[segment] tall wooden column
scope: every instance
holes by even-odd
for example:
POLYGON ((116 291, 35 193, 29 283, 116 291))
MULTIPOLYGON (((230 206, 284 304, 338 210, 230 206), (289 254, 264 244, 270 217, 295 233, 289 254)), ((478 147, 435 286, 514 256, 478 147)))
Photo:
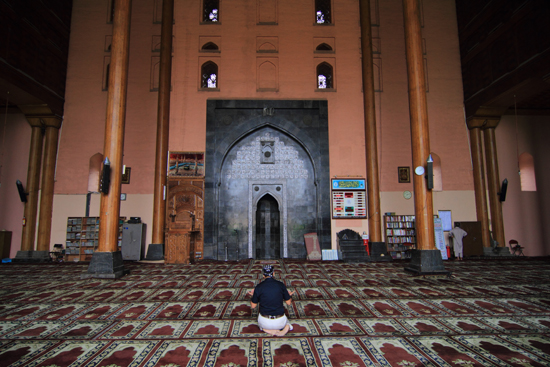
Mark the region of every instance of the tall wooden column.
POLYGON ((166 205, 165 190, 167 190, 166 184, 169 134, 170 110, 171 71, 172 65, 172 43, 174 0, 163 0, 161 39, 160 73, 159 84, 156 149, 154 194, 153 211, 152 244, 149 245, 147 256, 147 260, 160 260, 164 258, 164 253, 163 248, 165 241, 164 229, 165 225, 166 205))
POLYGON ((24 207, 24 221, 22 235, 21 250, 16 254, 16 259, 25 259, 32 256, 30 252, 34 250, 35 235, 37 219, 37 209, 39 194, 39 189, 41 162, 43 143, 43 126, 39 117, 26 117, 32 128, 29 158, 26 186, 26 191, 28 192, 27 201, 24 207))
POLYGON ((493 234, 493 238, 498 242, 500 247, 505 246, 504 226, 503 223, 502 206, 499 198, 499 194, 501 186, 499 176, 498 159, 495 135, 495 129, 498 125, 500 119, 488 119, 487 123, 484 127, 485 152, 486 158, 487 176, 489 196, 489 201, 491 217, 491 227, 493 234))
POLYGON ((104 154, 104 159, 109 159, 111 171, 109 190, 107 194, 101 193, 99 240, 98 250, 94 252, 88 271, 88 276, 104 278, 118 278, 124 275, 124 269, 121 253, 118 249, 118 242, 120 207, 121 181, 126 107, 129 49, 131 0, 115 0, 110 71, 105 131, 104 154))
POLYGON ((382 242, 381 229, 380 196, 379 176, 378 173, 377 137, 375 103, 374 80, 372 52, 372 34, 371 25, 370 0, 360 0, 361 41, 362 51, 362 74, 364 105, 365 137, 366 161, 366 171, 367 189, 368 211, 369 238, 371 242, 382 242))
POLYGON ((41 187, 40 208, 37 243, 37 250, 44 259, 49 259, 51 227, 54 191, 54 185, 56 161, 58 141, 58 132, 61 125, 61 119, 56 117, 51 117, 42 119, 46 128, 45 139, 43 169, 41 187))
POLYGON ((411 131, 413 171, 417 249, 413 251, 410 264, 405 270, 412 271, 420 274, 446 272, 443 266, 441 252, 435 248, 433 209, 432 194, 427 187, 427 181, 424 173, 416 174, 416 167, 422 167, 425 171, 430 153, 428 117, 426 95, 425 74, 422 51, 422 43, 419 0, 403 0, 405 39, 409 93, 410 121, 411 131))
POLYGON ((484 168, 483 157, 483 153, 481 133, 481 129, 486 122, 486 118, 475 118, 468 121, 468 127, 470 131, 470 139, 473 170, 474 187, 475 191, 476 212, 477 220, 481 223, 482 239, 483 248, 488 248, 491 246, 490 241, 489 225, 488 216, 484 168))

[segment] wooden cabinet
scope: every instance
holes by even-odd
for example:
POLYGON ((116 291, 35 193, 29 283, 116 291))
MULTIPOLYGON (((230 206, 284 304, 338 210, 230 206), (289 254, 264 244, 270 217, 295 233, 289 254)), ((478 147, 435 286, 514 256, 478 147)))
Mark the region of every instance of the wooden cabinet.
POLYGON ((10 256, 11 246, 12 232, 3 230, 4 231, 0 231, 0 259, 9 258, 10 256))
MULTIPOLYGON (((463 239, 463 253, 464 257, 473 256, 482 256, 484 253, 483 248, 481 226, 481 222, 477 221, 473 222, 460 222, 460 228, 466 231, 467 235, 463 239)), ((451 239, 450 244, 453 249, 453 243, 451 239)))
MULTIPOLYGON (((65 259, 67 261, 90 261, 94 251, 98 248, 99 226, 100 224, 99 217, 68 217, 67 224, 65 259)), ((122 225, 126 218, 127 217, 120 217, 119 224, 118 246, 119 250, 121 245, 122 225)))
POLYGON ((415 222, 415 216, 411 215, 384 215, 384 226, 387 250, 394 259, 398 259, 410 257, 410 250, 415 249, 416 247, 415 222))
POLYGON ((204 228, 204 178, 169 178, 168 183, 168 190, 166 220, 165 249, 165 259, 166 263, 187 263, 202 259, 204 242, 203 238, 204 228))

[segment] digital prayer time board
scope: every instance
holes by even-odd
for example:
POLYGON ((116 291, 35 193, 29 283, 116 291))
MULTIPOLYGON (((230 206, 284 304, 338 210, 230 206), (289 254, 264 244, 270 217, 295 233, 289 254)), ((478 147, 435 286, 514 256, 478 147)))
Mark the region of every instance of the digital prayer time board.
POLYGON ((333 219, 339 219, 362 218, 366 218, 366 188, 364 179, 332 179, 332 213, 333 219))

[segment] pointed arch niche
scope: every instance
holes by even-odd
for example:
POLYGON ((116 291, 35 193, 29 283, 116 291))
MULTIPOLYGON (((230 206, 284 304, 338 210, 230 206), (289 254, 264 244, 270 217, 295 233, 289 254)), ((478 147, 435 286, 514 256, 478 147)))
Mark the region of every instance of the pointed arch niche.
POLYGON ((443 191, 442 184, 441 160, 441 159, 436 153, 432 152, 429 154, 431 154, 433 161, 433 191, 443 191))
POLYGON ((519 166, 521 187, 521 191, 537 191, 536 184, 536 180, 534 163, 534 159, 532 155, 528 153, 524 152, 519 157, 519 166))
POLYGON ((89 164, 88 187, 88 192, 95 192, 95 193, 99 192, 99 184, 101 168, 102 163, 103 159, 103 154, 97 153, 90 157, 89 164))
POLYGON ((309 229, 315 228, 315 209, 316 196, 314 180, 315 174, 311 156, 295 138, 280 130, 269 126, 265 126, 239 139, 228 151, 221 169, 221 183, 218 207, 223 208, 218 219, 221 234, 224 227, 235 227, 236 233, 248 233, 244 250, 249 258, 254 258, 258 252, 263 255, 266 251, 257 243, 256 230, 258 226, 256 215, 259 201, 268 194, 277 201, 280 214, 280 258, 289 257, 289 243, 304 240, 292 234, 292 228, 300 224, 309 229))
POLYGON ((257 91, 278 91, 278 58, 257 58, 257 91))

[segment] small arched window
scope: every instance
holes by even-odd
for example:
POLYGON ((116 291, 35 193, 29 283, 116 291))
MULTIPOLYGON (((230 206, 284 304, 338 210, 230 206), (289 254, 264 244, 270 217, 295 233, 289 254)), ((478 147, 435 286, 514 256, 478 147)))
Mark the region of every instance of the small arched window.
POLYGON ((332 23, 331 14, 331 0, 315 0, 315 8, 316 24, 330 24, 332 23))
POLYGON ((214 62, 208 61, 202 65, 201 70, 202 79, 201 84, 201 88, 218 88, 218 66, 214 62))
POLYGON ((207 51, 214 51, 219 50, 219 48, 215 43, 211 42, 207 42, 207 43, 203 45, 201 49, 207 51))
POLYGON ((331 46, 325 43, 321 43, 316 47, 316 51, 331 51, 333 50, 331 46))
POLYGON ((534 161, 533 156, 528 153, 522 153, 519 158, 520 181, 521 183, 521 191, 537 191, 536 184, 534 161))
POLYGON ((203 0, 203 22, 210 22, 214 23, 219 21, 219 0, 203 0))
POLYGON ((317 66, 317 89, 333 89, 333 69, 331 65, 325 62, 323 62, 317 66))
POLYGON ((442 178, 441 165, 441 161, 440 157, 436 154, 432 152, 431 154, 433 162, 433 191, 443 191, 442 186, 442 178))

